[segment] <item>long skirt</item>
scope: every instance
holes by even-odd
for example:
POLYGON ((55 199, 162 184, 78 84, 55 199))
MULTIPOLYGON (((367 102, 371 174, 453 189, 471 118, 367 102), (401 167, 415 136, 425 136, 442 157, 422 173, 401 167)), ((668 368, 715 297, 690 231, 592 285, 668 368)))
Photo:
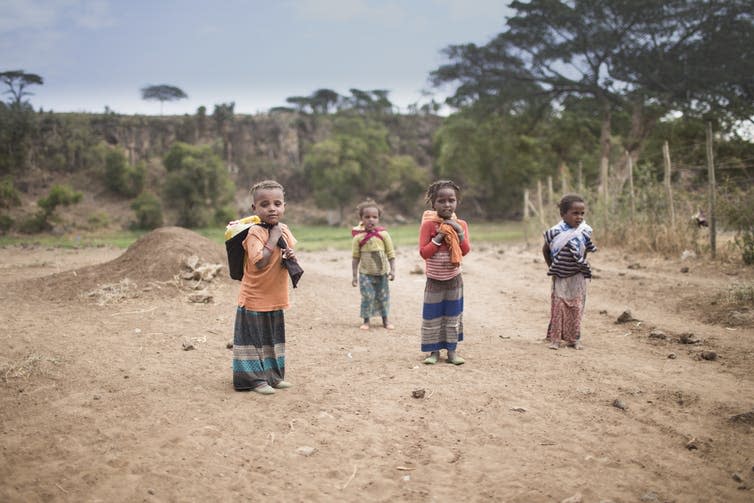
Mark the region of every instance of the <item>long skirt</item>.
POLYGON ((546 338, 552 342, 564 341, 568 343, 573 343, 579 340, 581 335, 581 325, 586 299, 587 285, 586 280, 581 273, 567 278, 553 277, 551 297, 551 317, 546 338))
POLYGON ((460 274, 449 280, 438 280, 427 278, 424 294, 423 315, 421 330, 421 352, 433 352, 443 349, 454 351, 458 343, 463 340, 463 284, 462 275, 460 274))
POLYGON ((387 275, 368 275, 359 273, 359 282, 361 298, 360 312, 362 319, 367 319, 373 316, 380 316, 384 318, 388 317, 389 313, 389 284, 387 275))
POLYGON ((273 386, 284 379, 285 365, 285 334, 284 315, 282 310, 266 312, 251 311, 239 306, 237 310, 234 331, 233 358, 233 383, 236 390, 246 390, 255 388, 265 383, 273 386))

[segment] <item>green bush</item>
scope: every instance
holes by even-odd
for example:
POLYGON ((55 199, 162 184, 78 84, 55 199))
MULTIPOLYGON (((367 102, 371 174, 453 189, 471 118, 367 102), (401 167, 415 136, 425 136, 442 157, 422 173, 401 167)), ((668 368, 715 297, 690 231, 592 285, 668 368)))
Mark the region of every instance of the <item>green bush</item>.
POLYGON ((20 205, 20 198, 18 193, 14 186, 13 179, 8 176, 0 179, 0 208, 8 208, 20 205))
POLYGON ((81 192, 76 191, 69 186, 65 185, 56 184, 51 187, 50 191, 46 197, 40 198, 37 202, 38 206, 43 210, 44 214, 48 217, 53 214, 57 206, 61 205, 66 206, 80 202, 83 196, 81 192))
POLYGON ((751 190, 746 190, 739 187, 729 186, 722 191, 720 201, 720 210, 722 222, 724 226, 732 229, 736 232, 735 243, 741 252, 742 261, 748 265, 754 265, 754 197, 752 197, 751 190))
POLYGON ((114 193, 129 197, 135 196, 141 192, 143 188, 146 172, 146 166, 142 163, 138 163, 133 166, 128 166, 125 155, 119 150, 112 150, 106 154, 104 175, 106 186, 114 193))
POLYGON ((0 233, 4 233, 3 234, 7 232, 13 227, 14 221, 9 215, 3 215, 0 215, 0 233))
POLYGON ((161 202, 155 195, 148 193, 142 193, 132 202, 131 207, 134 211, 136 216, 136 221, 131 226, 136 229, 150 230, 162 226, 163 222, 163 215, 161 202))
POLYGON ((47 215, 42 209, 31 216, 21 221, 18 226, 19 231, 26 234, 33 234, 47 231, 51 229, 51 225, 48 220, 49 215, 47 215))
POLYGON ((226 222, 222 213, 218 211, 223 209, 232 201, 234 188, 221 159, 207 146, 194 146, 176 142, 162 161, 168 173, 164 185, 164 200, 178 212, 178 225, 189 227, 203 227, 226 222))

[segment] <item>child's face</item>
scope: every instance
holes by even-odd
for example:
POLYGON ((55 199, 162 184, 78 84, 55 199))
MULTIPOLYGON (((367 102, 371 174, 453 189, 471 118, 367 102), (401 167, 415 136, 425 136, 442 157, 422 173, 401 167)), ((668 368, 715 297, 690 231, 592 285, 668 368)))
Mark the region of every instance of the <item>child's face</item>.
POLYGON ((456 209, 458 203, 456 193, 454 189, 449 187, 446 187, 439 189, 432 204, 433 209, 437 212, 438 216, 444 219, 448 219, 451 218, 456 209))
POLYGON ((272 225, 279 223, 283 216, 285 211, 285 204, 283 191, 275 187, 270 189, 261 189, 256 192, 254 197, 254 201, 252 205, 252 210, 258 215, 262 222, 272 225))
POLYGON ((366 230, 370 230, 376 226, 379 222, 379 209, 372 207, 367 207, 362 209, 361 214, 361 221, 363 225, 366 230))
POLYGON ((570 226, 575 228, 579 226, 583 222, 585 214, 586 208, 585 203, 581 202, 573 202, 570 206, 566 213, 561 215, 564 221, 570 226))

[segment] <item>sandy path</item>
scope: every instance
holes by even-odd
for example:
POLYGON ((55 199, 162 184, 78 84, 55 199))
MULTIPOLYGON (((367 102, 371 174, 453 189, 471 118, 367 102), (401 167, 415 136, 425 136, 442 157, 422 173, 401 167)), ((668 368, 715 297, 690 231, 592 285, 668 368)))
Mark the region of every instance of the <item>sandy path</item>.
POLYGON ((413 250, 400 250, 391 300, 396 331, 358 331, 358 290, 350 287, 350 259, 345 252, 301 253, 306 273, 287 316, 287 376, 297 387, 269 397, 232 391, 229 352, 237 284, 227 280, 212 283, 213 304, 188 303, 187 293, 170 286, 113 305, 101 306, 85 300, 42 302, 21 280, 110 260, 120 252, 109 248, 72 251, 0 248, 1 405, 0 501, 259 501, 266 497, 281 501, 560 501, 579 494, 582 501, 751 501, 754 497, 754 440, 752 423, 732 423, 730 416, 754 410, 754 330, 704 324, 704 315, 682 299, 713 294, 732 282, 752 282, 752 271, 723 270, 692 261, 689 274, 679 273, 680 261, 647 259, 640 269, 631 269, 618 252, 602 252, 592 258, 598 277, 590 286, 584 334, 585 351, 548 350, 541 340, 548 320, 548 285, 536 247, 479 245, 466 262, 465 366, 422 366, 418 332, 424 279, 410 272, 421 262, 413 250), (627 307, 642 321, 617 326, 614 319, 627 307), (703 343, 683 346, 674 339, 682 332, 693 332, 703 343), (654 326, 666 332, 670 339, 654 341, 647 336, 654 326), (701 350, 717 351, 717 361, 699 360, 701 350), (412 398, 415 389, 425 389, 424 399, 412 398), (193 343, 195 350, 183 351, 183 343, 193 343), (617 398, 626 410, 612 406, 617 398))

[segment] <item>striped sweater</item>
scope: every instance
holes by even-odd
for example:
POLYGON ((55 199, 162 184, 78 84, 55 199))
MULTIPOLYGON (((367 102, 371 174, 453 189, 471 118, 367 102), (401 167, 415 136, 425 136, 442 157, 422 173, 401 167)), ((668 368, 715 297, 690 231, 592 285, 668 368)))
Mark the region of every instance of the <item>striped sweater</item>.
MULTIPOLYGON (((570 277, 580 273, 587 278, 591 278, 592 274, 591 268, 586 260, 587 252, 594 252, 598 251, 591 239, 592 229, 588 226, 583 226, 585 227, 582 231, 578 232, 552 256, 552 262, 548 271, 548 275, 563 278, 570 277)), ((569 225, 562 221, 556 225, 544 232, 544 237, 545 243, 552 248, 553 240, 560 234, 568 231, 572 229, 569 225)))
MULTIPOLYGON (((446 280, 451 279, 461 273, 461 265, 455 266, 451 263, 450 250, 445 242, 439 246, 432 242, 432 238, 437 235, 439 229, 439 225, 436 221, 425 220, 420 227, 419 246, 419 250, 421 257, 425 260, 427 277, 437 280, 446 280)), ((471 249, 469 232, 467 223, 463 220, 459 219, 457 221, 462 227, 464 231, 465 239, 460 245, 461 251, 463 256, 467 255, 471 249)))

